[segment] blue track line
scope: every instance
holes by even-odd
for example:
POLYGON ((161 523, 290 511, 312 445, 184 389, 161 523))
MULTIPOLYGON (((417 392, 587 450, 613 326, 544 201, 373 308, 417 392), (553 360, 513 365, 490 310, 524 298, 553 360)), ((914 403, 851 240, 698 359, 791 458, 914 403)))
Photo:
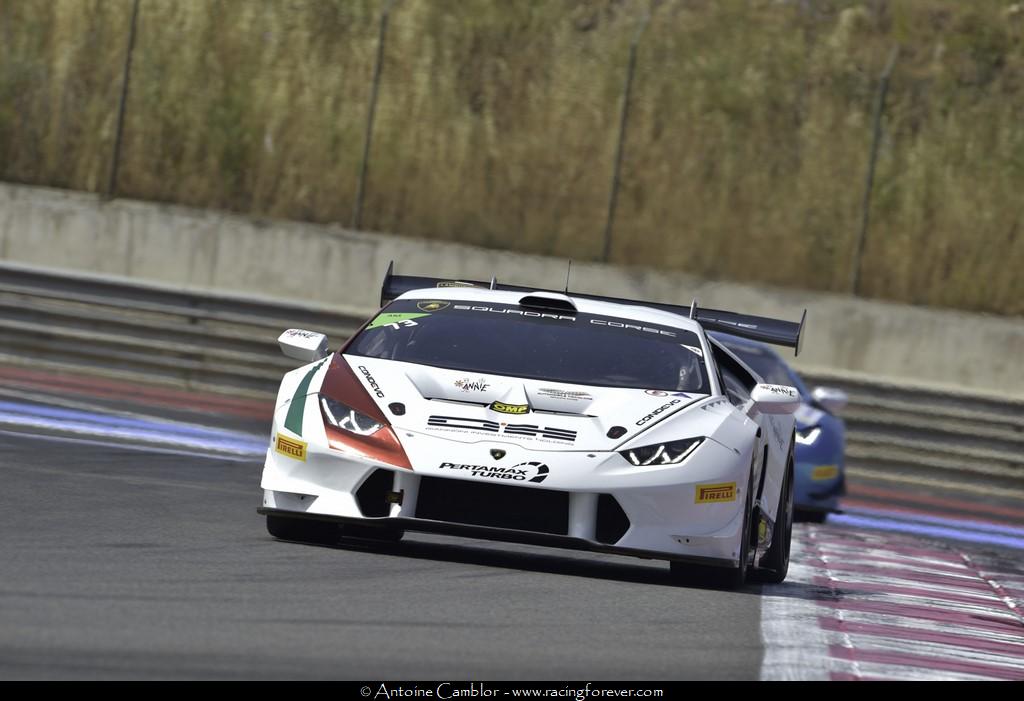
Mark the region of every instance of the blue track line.
POLYGON ((0 423, 131 441, 152 442, 191 449, 215 451, 257 456, 265 454, 268 443, 267 438, 241 432, 141 417, 99 413, 51 407, 37 404, 0 401, 0 423))
MULTIPOLYGON (((1024 549, 1024 537, 1018 537, 965 528, 962 522, 950 519, 945 522, 949 525, 942 526, 891 518, 860 516, 850 513, 832 515, 828 521, 837 525, 844 525, 856 527, 898 532, 983 544, 1002 546, 1017 549, 1024 549)), ((944 521, 936 517, 936 521, 944 521)))

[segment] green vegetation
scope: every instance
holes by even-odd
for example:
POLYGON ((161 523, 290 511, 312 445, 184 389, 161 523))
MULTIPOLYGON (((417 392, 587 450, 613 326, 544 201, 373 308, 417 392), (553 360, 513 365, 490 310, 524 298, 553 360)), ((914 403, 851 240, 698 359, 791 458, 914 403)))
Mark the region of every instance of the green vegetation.
MULTIPOLYGON (((654 0, 400 0, 391 14, 363 214, 364 228, 584 259, 600 258, 630 42, 645 12, 654 9, 639 42, 611 261, 678 269, 715 278, 741 279, 835 291, 848 291, 880 74, 893 46, 901 47, 887 101, 862 279, 863 294, 884 299, 1020 315, 1024 308, 1024 4, 1000 0, 654 0)), ((142 0, 118 187, 120 195, 273 216, 348 224, 353 214, 381 8, 379 0, 142 0)), ((109 171, 132 0, 0 0, 0 179, 103 192, 109 171)))

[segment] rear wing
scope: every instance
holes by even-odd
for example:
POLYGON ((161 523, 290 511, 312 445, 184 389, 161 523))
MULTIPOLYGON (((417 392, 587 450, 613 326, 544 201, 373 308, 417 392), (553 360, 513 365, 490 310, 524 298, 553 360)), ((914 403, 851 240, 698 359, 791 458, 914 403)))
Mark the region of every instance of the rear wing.
MULTIPOLYGON (((571 292, 574 297, 657 309, 677 314, 694 320, 707 330, 724 332, 741 337, 770 344, 793 348, 795 356, 799 354, 806 317, 806 308, 799 322, 794 322, 733 312, 698 307, 696 299, 688 306, 633 300, 583 293, 571 292)), ((389 265, 384 278, 381 291, 381 303, 382 307, 406 292, 430 288, 471 287, 494 290, 570 294, 567 290, 553 290, 500 283, 494 277, 488 282, 468 280, 437 278, 393 274, 393 260, 389 265)))

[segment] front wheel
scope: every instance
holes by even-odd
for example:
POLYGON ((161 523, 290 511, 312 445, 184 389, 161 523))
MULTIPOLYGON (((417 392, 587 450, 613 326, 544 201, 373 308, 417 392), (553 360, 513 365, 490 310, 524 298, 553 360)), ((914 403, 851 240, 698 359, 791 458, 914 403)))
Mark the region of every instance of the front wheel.
POLYGON ((773 530, 771 545, 768 551, 761 559, 759 569, 755 570, 754 577, 757 581, 767 583, 781 583, 787 576, 790 558, 792 528, 794 515, 793 498, 793 459, 790 457, 784 479, 777 516, 773 530))
POLYGON ((670 561, 670 571, 673 579, 678 583, 712 587, 724 589, 736 589, 743 585, 747 578, 751 544, 751 514, 753 502, 753 472, 748 482, 738 557, 738 566, 734 568, 691 565, 676 561, 670 561))

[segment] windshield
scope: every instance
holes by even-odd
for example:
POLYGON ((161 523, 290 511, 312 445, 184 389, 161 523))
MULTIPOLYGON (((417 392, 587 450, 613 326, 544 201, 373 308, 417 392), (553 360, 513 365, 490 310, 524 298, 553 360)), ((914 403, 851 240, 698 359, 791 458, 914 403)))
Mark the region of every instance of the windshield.
POLYGON ((793 370, 773 352, 769 349, 744 343, 733 343, 719 337, 721 342, 768 383, 782 385, 795 386, 805 400, 809 395, 803 383, 793 370))
POLYGON ((710 393, 700 342, 696 334, 682 329, 621 318, 561 311, 546 312, 508 304, 431 300, 398 300, 389 305, 354 339, 345 352, 349 354, 461 370, 559 382, 602 386, 710 393))

